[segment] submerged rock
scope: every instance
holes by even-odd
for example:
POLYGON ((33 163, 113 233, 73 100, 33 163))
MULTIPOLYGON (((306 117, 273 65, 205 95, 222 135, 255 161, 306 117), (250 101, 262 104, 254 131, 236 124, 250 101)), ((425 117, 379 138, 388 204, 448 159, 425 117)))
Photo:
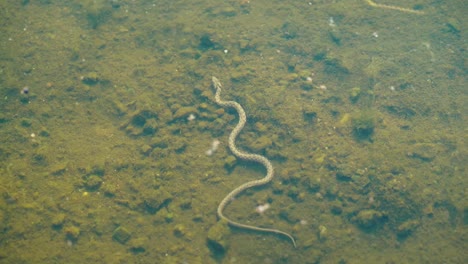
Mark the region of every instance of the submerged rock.
POLYGON ((385 213, 374 210, 361 210, 352 220, 356 222, 360 227, 365 228, 373 228, 377 226, 385 221, 387 217, 385 213))
POLYGON ((119 227, 115 229, 112 236, 113 239, 121 244, 124 244, 130 239, 131 235, 129 231, 125 228, 123 227, 119 227))
POLYGON ((218 223, 209 229, 208 234, 207 240, 209 248, 216 254, 224 254, 227 249, 228 245, 226 238, 230 233, 230 230, 226 222, 222 221, 219 221, 218 223))
POLYGON ((402 238, 409 236, 412 233, 419 227, 420 223, 418 220, 409 220, 402 223, 402 224, 398 226, 397 231, 397 235, 402 238))

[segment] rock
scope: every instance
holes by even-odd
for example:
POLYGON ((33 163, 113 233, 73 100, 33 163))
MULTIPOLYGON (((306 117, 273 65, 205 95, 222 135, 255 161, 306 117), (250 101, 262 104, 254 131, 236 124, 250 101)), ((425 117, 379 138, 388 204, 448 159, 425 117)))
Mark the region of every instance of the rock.
POLYGON ((52 227, 56 229, 58 229, 62 227, 65 221, 66 217, 66 215, 61 213, 59 214, 57 214, 52 217, 52 227))
POLYGON ((173 230, 173 234, 177 237, 182 237, 186 235, 187 231, 185 226, 181 224, 177 224, 174 228, 173 230))
POLYGON ((268 127, 262 123, 260 122, 256 122, 255 125, 256 130, 259 132, 264 132, 268 131, 268 127))
POLYGON ((227 156, 224 160, 224 164, 225 168, 230 169, 232 169, 235 165, 237 161, 236 157, 235 157, 231 155, 227 156))
POLYGON ((362 91, 360 87, 354 87, 350 90, 349 95, 349 97, 352 103, 356 103, 358 101, 362 94, 362 91))
POLYGON ((88 177, 87 177, 84 183, 85 188, 89 191, 95 191, 100 188, 101 185, 103 181, 102 182, 102 178, 96 175, 92 175, 88 177))
POLYGON ((95 72, 91 72, 81 77, 82 82, 87 85, 94 85, 98 83, 100 79, 98 74, 95 72))
POLYGON ((303 109, 302 114, 305 121, 311 124, 315 124, 317 120, 319 109, 313 106, 305 106, 303 109))
POLYGON ((146 210, 151 213, 154 214, 169 203, 172 199, 172 195, 166 191, 159 189, 150 197, 145 198, 144 201, 144 205, 146 210))
POLYGON ((191 114, 197 114, 197 109, 194 107, 181 107, 177 109, 173 116, 173 119, 176 119, 188 117, 191 114))
POLYGON ((214 251, 214 253, 219 254, 224 254, 228 247, 228 242, 227 244, 226 237, 230 234, 230 230, 226 222, 222 221, 219 221, 218 223, 209 229, 207 239, 210 250, 214 251))
POLYGON ((80 234, 80 229, 78 227, 74 226, 70 226, 66 228, 65 227, 64 233, 65 231, 66 236, 69 240, 76 241, 78 238, 80 234))
POLYGON ((56 163, 50 166, 49 173, 52 175, 56 176, 60 176, 64 174, 67 170, 68 164, 67 162, 58 162, 60 163, 56 163))
POLYGON ((319 228, 319 234, 318 232, 319 239, 323 241, 327 239, 328 235, 328 231, 326 227, 324 225, 320 225, 319 228))
POLYGON ((304 81, 306 82, 302 82, 300 87, 302 87, 300 88, 306 91, 309 91, 313 89, 314 87, 314 86, 312 82, 310 82, 304 81))
POLYGON ((152 147, 150 145, 146 144, 142 145, 140 148, 140 152, 146 156, 148 156, 152 150, 152 147))
POLYGON ((447 25, 451 32, 452 33, 454 33, 458 35, 461 32, 462 28, 462 23, 460 23, 460 21, 453 17, 449 17, 447 20, 447 25))
POLYGON ((362 210, 354 217, 351 219, 354 221, 361 227, 366 228, 373 228, 380 224, 381 223, 386 219, 386 215, 384 213, 374 210, 362 210))
POLYGON ((418 228, 420 224, 420 222, 416 220, 410 220, 406 221, 397 227, 397 235, 400 237, 406 237, 408 236, 418 228))
POLYGON ((342 214, 343 210, 341 202, 337 201, 333 201, 332 203, 331 201, 330 209, 331 213, 335 215, 338 215, 342 214))
POLYGON ((26 127, 28 128, 32 126, 32 120, 25 118, 23 118, 20 123, 22 127, 26 127))
POLYGON ((353 132, 355 137, 359 139, 369 139, 373 134, 375 129, 376 123, 375 112, 371 110, 365 110, 356 113, 352 115, 351 119, 352 127, 353 132))
POLYGON ((310 175, 305 181, 305 185, 308 189, 310 192, 315 193, 319 191, 321 187, 321 179, 318 177, 314 175, 310 175))
POLYGON ((130 119, 121 126, 123 127, 128 134, 135 136, 144 135, 153 135, 158 130, 159 126, 158 118, 158 114, 155 112, 147 110, 140 110, 142 111, 137 111, 130 115, 130 119))
POLYGON ((262 137, 257 138, 254 142, 250 144, 250 148, 251 148, 253 152, 257 153, 262 151, 271 146, 272 146, 273 142, 272 141, 269 137, 265 136, 260 136, 262 137))
POLYGON ((49 165, 47 157, 47 150, 45 149, 39 149, 37 152, 32 155, 32 159, 31 161, 33 165, 41 166, 45 166, 49 165))
POLYGON ((411 149, 408 153, 408 156, 422 160, 428 162, 433 160, 442 150, 440 146, 436 144, 426 143, 420 143, 413 145, 411 149))
POLYGON ((130 239, 131 235, 129 231, 125 228, 123 227, 119 227, 114 230, 112 237, 114 240, 122 244, 124 244, 130 239))
POLYGON ((138 239, 133 239, 129 242, 129 246, 132 253, 136 254, 137 253, 142 253, 146 251, 146 247, 148 246, 148 242, 149 243, 147 238, 136 238, 138 239))

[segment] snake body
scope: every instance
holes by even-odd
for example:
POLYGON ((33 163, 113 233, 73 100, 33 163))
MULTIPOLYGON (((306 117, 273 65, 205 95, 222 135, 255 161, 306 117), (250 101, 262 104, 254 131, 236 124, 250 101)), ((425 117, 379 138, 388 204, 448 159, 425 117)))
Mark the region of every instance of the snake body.
POLYGON ((292 242, 295 248, 296 246, 296 242, 292 235, 280 230, 275 229, 258 227, 239 223, 228 218, 222 213, 227 204, 240 193, 249 188, 256 186, 260 186, 269 183, 272 179, 274 175, 273 167, 270 161, 265 157, 261 155, 243 152, 237 148, 235 142, 238 135, 243 128, 247 120, 247 118, 244 110, 240 104, 234 101, 222 101, 221 96, 222 86, 219 80, 213 76, 212 81, 213 86, 216 90, 215 97, 215 102, 222 107, 232 107, 237 111, 239 118, 239 122, 229 135, 228 142, 229 147, 232 153, 237 157, 245 160, 257 162, 263 165, 266 169, 266 176, 260 179, 247 182, 232 190, 220 203, 217 209, 217 213, 219 218, 226 221, 229 224, 236 227, 241 228, 258 231, 279 234, 288 237, 292 242))

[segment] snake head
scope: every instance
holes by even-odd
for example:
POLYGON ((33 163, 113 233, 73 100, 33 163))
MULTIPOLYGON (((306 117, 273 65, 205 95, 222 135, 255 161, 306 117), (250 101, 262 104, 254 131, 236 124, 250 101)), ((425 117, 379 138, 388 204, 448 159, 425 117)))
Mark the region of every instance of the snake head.
POLYGON ((212 83, 215 89, 219 89, 222 88, 221 82, 216 78, 217 77, 212 76, 212 83))

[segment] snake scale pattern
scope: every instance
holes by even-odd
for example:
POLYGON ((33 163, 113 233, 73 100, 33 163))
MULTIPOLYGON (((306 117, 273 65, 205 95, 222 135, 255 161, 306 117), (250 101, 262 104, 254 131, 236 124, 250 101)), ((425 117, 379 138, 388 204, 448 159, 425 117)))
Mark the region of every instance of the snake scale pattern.
POLYGON ((292 242, 295 248, 296 246, 296 242, 292 235, 280 230, 275 229, 258 227, 239 223, 227 218, 223 213, 224 209, 230 201, 234 199, 238 194, 249 188, 256 186, 260 186, 269 183, 272 179, 274 175, 273 167, 270 161, 266 157, 256 154, 243 152, 237 148, 235 142, 238 135, 243 128, 247 120, 247 118, 244 110, 240 104, 234 101, 222 101, 221 96, 222 86, 219 80, 213 76, 212 79, 212 84, 216 91, 215 96, 215 102, 222 107, 233 107, 237 112, 240 120, 229 136, 228 140, 228 144, 231 151, 235 156, 241 159, 257 162, 263 165, 266 169, 266 176, 260 179, 247 182, 232 190, 220 203, 217 209, 217 213, 219 218, 226 221, 229 224, 236 227, 251 230, 279 234, 288 237, 292 242))

